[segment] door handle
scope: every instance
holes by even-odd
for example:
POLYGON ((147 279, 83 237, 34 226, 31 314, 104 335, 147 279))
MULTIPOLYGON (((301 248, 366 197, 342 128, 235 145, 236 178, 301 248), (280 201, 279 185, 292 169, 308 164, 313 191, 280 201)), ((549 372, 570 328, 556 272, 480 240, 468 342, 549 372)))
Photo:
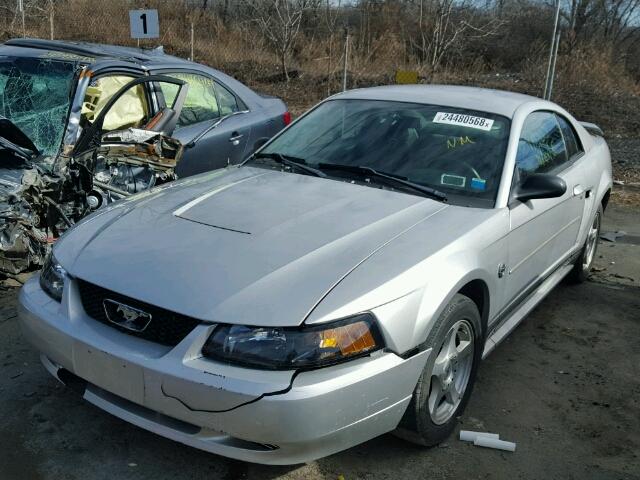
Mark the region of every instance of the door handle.
POLYGON ((237 132, 233 132, 230 138, 229 139, 230 142, 235 146, 239 145, 240 141, 240 140, 243 136, 243 134, 238 134, 237 132))
POLYGON ((583 194, 585 194, 586 198, 589 198, 592 190, 593 190, 593 186, 586 187, 586 188, 579 184, 578 184, 574 186, 573 191, 573 195, 575 196, 579 196, 583 194))

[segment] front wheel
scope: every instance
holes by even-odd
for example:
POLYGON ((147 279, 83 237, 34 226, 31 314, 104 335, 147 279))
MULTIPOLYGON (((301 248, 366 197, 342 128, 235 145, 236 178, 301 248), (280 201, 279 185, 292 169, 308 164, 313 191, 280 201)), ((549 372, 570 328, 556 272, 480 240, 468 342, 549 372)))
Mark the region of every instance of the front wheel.
POLYGON ((415 389, 413 397, 395 434, 400 437, 420 445, 433 446, 445 440, 454 429, 459 415, 463 412, 471 393, 482 352, 482 341, 481 318, 476 304, 464 295, 456 294, 440 316, 427 339, 427 345, 432 348, 432 352, 415 389))
POLYGON ((598 241, 600 234, 602 215, 603 217, 603 207, 600 205, 595 215, 592 223, 589 229, 585 243, 579 257, 578 257, 570 274, 571 280, 578 283, 582 283, 587 279, 597 252, 598 241))

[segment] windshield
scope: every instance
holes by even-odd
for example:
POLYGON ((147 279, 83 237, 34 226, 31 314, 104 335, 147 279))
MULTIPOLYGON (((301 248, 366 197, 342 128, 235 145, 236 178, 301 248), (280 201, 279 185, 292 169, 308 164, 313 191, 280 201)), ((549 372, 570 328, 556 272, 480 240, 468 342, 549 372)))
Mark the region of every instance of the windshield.
POLYGON ((76 63, 54 60, 46 58, 14 57, 0 56, 0 114, 10 120, 28 136, 43 155, 52 156, 56 154, 61 144, 69 108, 76 63))
POLYGON ((412 182, 444 192, 453 202, 483 206, 493 206, 505 157, 510 125, 509 119, 494 114, 442 106, 371 100, 332 100, 322 104, 275 139, 260 153, 271 154, 276 153, 292 158, 303 159, 311 166, 319 166, 326 172, 333 175, 323 164, 336 164, 368 167, 384 173, 400 176, 412 182))

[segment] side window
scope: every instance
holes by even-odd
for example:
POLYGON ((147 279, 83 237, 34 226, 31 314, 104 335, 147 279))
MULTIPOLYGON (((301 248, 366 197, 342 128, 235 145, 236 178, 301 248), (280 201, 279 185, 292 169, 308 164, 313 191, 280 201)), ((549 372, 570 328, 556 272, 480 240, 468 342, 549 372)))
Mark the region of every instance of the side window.
MULTIPOLYGON (((188 85, 188 90, 184 105, 180 116, 178 120, 177 127, 183 127, 197 123, 215 119, 220 116, 220 110, 215 92, 214 81, 210 78, 200 74, 176 72, 167 74, 169 76, 185 81, 188 85)), ((172 105, 178 90, 178 86, 164 83, 160 85, 166 105, 172 105)))
POLYGON ((516 167, 521 179, 532 173, 544 173, 549 172, 568 162, 567 152, 561 130, 555 115, 548 112, 534 112, 525 119, 519 142, 516 158, 516 167))
POLYGON ((218 96, 220 107, 220 111, 221 115, 228 115, 232 113, 240 110, 237 100, 234 94, 226 88, 217 82, 215 82, 215 86, 218 96))
POLYGON ((556 115, 559 124, 566 144, 569 159, 571 159, 575 156, 583 151, 580 144, 577 136, 573 128, 567 120, 560 115, 556 115))
MULTIPOLYGON (((149 108, 144 85, 137 85, 126 92, 116 102, 106 116, 104 122, 104 130, 109 131, 142 126, 149 120, 149 108)), ((81 111, 81 120, 82 124, 92 123, 102 110, 111 97, 125 85, 135 78, 131 76, 119 75, 108 75, 93 79, 87 89, 81 111)))

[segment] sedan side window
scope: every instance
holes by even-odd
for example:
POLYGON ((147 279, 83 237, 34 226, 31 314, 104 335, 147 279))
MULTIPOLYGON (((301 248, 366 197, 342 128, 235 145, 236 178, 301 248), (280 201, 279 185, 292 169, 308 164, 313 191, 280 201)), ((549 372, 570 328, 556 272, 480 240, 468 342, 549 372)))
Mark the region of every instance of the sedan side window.
POLYGON ((583 150, 580 144, 577 136, 573 128, 568 121, 563 117, 559 115, 556 115, 559 124, 566 144, 568 156, 570 160, 579 154, 583 152, 583 150))
MULTIPOLYGON (((213 80, 206 76, 192 73, 180 72, 167 73, 168 76, 185 81, 188 85, 188 90, 182 111, 177 123, 177 127, 183 127, 197 123, 217 119, 220 115, 220 110, 216 96, 213 80)), ((171 105, 175 99, 178 90, 178 86, 170 84, 164 83, 161 86, 162 93, 165 99, 165 105, 171 105)))
POLYGON ((239 108, 238 102, 234 94, 226 88, 217 82, 215 82, 215 87, 218 94, 218 98, 220 106, 220 112, 222 116, 228 115, 232 113, 240 111, 240 106, 239 108))
POLYGON ((548 112, 533 112, 525 120, 519 142, 516 158, 516 166, 521 179, 532 173, 547 173, 560 167, 569 161, 566 147, 561 130, 555 115, 548 112))

